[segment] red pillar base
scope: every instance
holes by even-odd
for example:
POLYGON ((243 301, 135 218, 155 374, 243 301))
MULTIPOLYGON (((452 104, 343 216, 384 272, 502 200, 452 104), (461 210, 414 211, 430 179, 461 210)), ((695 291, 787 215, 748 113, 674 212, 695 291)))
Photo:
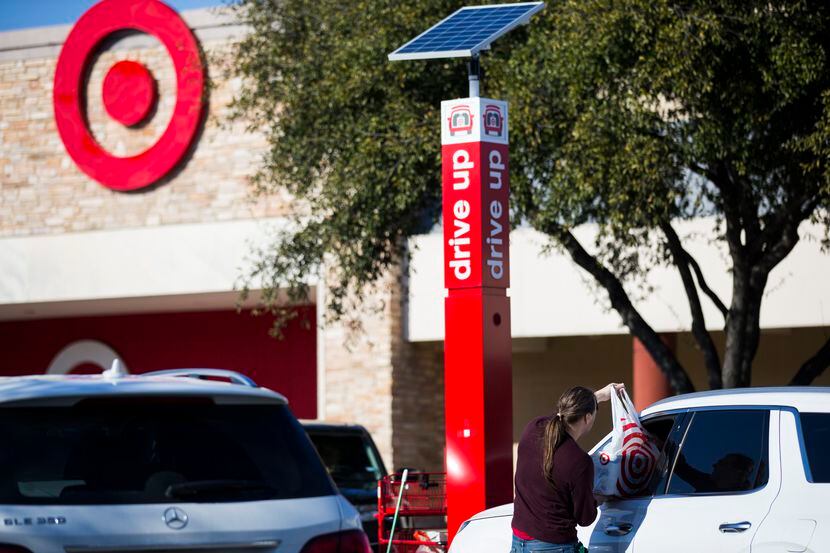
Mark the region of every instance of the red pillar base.
POLYGON ((512 394, 510 320, 509 300, 502 289, 477 289, 452 290, 445 301, 446 325, 445 358, 445 410, 448 518, 449 541, 453 538, 462 522, 485 508, 511 502, 513 498, 512 479, 512 394))
MULTIPOLYGON (((633 399, 636 409, 640 411, 655 402, 673 395, 673 391, 668 380, 645 347, 637 338, 632 338, 633 344, 633 399)), ((676 350, 677 333, 664 333, 660 335, 662 340, 672 351, 676 350)))

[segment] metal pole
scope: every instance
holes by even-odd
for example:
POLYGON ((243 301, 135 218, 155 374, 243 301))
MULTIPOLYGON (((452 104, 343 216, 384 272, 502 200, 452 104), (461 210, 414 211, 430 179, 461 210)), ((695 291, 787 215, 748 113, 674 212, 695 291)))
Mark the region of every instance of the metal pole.
POLYGON ((469 91, 469 98, 475 98, 480 97, 480 92, 481 70, 479 58, 478 56, 473 56, 468 63, 469 91))
MULTIPOLYGON (((409 470, 404 468, 403 472, 398 496, 392 524, 390 531, 388 544, 386 553, 391 553, 392 547, 393 545, 394 533, 397 522, 403 495, 406 485, 409 470)), ((379 517, 379 524, 382 526, 384 522, 382 517, 379 517)))

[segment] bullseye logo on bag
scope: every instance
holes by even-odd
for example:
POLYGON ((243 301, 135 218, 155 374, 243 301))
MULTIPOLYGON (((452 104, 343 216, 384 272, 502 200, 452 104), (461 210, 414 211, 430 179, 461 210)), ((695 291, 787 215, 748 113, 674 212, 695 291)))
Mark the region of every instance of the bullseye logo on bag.
POLYGON ((630 497, 642 489, 647 483, 656 464, 659 453, 655 448, 653 440, 648 437, 637 423, 630 423, 623 426, 624 437, 623 442, 623 448, 620 454, 621 465, 617 488, 621 497, 630 497))
MULTIPOLYGON (((204 70, 197 42, 188 26, 174 10, 158 0, 102 0, 81 16, 66 39, 58 60, 54 82, 53 102, 57 128, 67 152, 80 169, 92 178, 113 190, 128 191, 149 186, 164 177, 185 157, 201 125, 204 96, 204 70), (147 149, 133 156, 121 157, 111 154, 92 136, 85 110, 85 86, 90 67, 103 41, 122 31, 137 31, 156 37, 165 47, 173 63, 176 76, 176 101, 170 121, 158 140, 147 149)), ((106 113, 123 126, 132 127, 143 123, 154 110, 158 97, 155 80, 147 67, 136 61, 125 60, 114 64, 104 78, 101 94, 106 113)))

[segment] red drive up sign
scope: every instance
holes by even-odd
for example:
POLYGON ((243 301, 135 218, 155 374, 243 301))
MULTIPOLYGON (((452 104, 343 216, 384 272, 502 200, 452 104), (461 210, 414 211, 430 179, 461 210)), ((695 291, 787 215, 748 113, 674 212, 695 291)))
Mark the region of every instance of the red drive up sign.
POLYGON ((509 284, 509 187, 508 116, 506 102, 481 98, 469 98, 442 102, 442 154, 444 261, 445 286, 448 290, 445 305, 445 409, 448 528, 451 541, 462 522, 483 509, 512 501, 512 386, 510 306, 506 291, 509 284))
POLYGON ((507 288, 509 284, 509 257, 508 242, 509 224, 508 201, 509 193, 507 111, 506 102, 481 98, 469 98, 442 102, 442 151, 445 284, 448 289, 483 287, 507 288))

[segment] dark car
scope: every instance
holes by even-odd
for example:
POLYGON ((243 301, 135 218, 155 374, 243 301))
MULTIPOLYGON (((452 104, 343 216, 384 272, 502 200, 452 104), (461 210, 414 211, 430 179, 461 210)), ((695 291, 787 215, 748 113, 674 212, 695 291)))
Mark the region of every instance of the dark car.
POLYGON ((340 491, 359 511, 364 530, 369 537, 373 547, 376 548, 378 538, 377 513, 377 481, 388 474, 379 452, 369 432, 362 425, 333 423, 318 421, 301 421, 324 463, 340 491))

